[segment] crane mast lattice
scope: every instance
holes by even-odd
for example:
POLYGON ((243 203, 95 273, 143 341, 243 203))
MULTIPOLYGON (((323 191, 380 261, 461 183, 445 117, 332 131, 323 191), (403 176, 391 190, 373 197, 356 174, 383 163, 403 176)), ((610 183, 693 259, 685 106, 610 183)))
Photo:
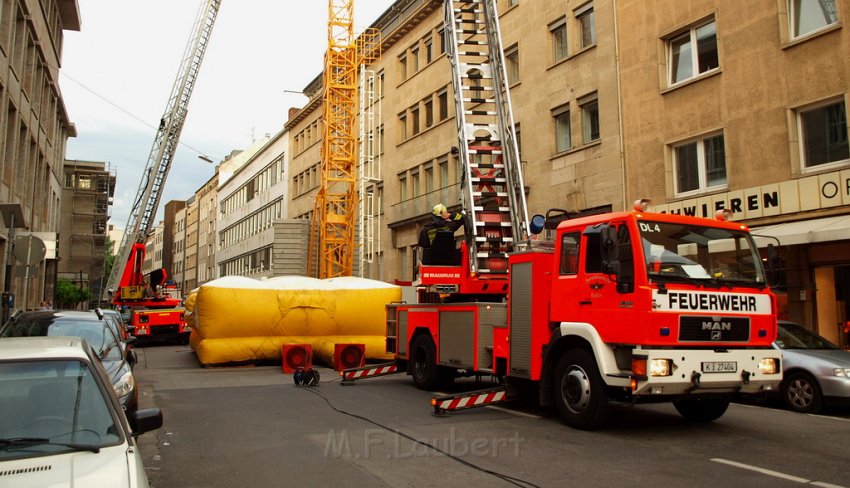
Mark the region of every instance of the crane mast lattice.
POLYGON ((353 21, 353 0, 329 0, 328 41, 323 78, 321 180, 315 203, 310 240, 307 271, 308 276, 313 271, 312 258, 318 239, 318 276, 322 278, 352 275, 353 267, 355 219, 357 205, 356 142, 356 120, 358 96, 357 82, 359 65, 377 60, 380 49, 380 36, 376 29, 368 29, 355 40, 353 21))

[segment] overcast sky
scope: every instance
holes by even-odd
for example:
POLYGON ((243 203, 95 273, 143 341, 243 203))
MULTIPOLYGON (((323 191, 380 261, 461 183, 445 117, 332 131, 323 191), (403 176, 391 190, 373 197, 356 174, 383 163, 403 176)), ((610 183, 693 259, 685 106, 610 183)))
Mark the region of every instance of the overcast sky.
MULTIPOLYGON (((68 140, 67 159, 107 161, 118 176, 110 224, 124 228, 138 189, 141 173, 146 163, 196 17, 203 0, 78 0, 82 24, 81 32, 65 31, 60 81, 64 102, 79 135, 68 140)), ((159 216, 166 201, 187 199, 214 174, 214 166, 197 158, 201 153, 218 162, 233 149, 243 149, 266 134, 276 134, 283 126, 289 106, 302 106, 306 98, 283 90, 300 91, 321 72, 327 43, 328 0, 223 0, 189 105, 188 114, 162 198, 159 216)), ((355 31, 364 30, 392 4, 394 0, 355 0, 355 31)))

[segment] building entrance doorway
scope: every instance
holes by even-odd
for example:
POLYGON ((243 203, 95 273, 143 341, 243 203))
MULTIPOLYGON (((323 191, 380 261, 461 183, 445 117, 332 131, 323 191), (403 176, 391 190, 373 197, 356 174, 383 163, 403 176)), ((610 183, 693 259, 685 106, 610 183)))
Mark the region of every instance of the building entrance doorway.
POLYGON ((814 278, 816 294, 816 314, 817 332, 828 340, 845 348, 850 347, 850 338, 845 330, 850 320, 850 265, 839 265, 835 266, 814 267, 814 278))

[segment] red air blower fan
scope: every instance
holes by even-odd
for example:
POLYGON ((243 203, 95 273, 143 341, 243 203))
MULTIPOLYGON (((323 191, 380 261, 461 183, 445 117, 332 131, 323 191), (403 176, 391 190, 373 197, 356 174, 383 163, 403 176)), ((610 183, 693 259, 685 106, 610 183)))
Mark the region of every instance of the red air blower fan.
POLYGON ((312 368, 312 346, 308 344, 284 344, 281 351, 282 363, 282 372, 290 375, 300 368, 303 369, 308 369, 312 368))
POLYGON ((344 343, 340 344, 339 343, 334 346, 333 366, 335 370, 340 371, 347 369, 362 367, 365 363, 365 344, 344 343))

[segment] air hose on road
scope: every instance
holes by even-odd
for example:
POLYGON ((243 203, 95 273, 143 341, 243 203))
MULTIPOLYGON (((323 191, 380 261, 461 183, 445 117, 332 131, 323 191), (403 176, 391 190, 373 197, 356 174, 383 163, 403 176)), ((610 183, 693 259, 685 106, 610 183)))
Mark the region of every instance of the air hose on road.
POLYGON ((340 409, 333 405, 330 400, 317 389, 310 388, 305 390, 323 399, 331 409, 341 414, 364 421, 377 427, 402 437, 412 442, 423 446, 441 454, 463 465, 484 473, 489 474, 505 481, 515 486, 535 488, 541 488, 533 483, 478 466, 438 447, 427 443, 412 436, 363 416, 340 409))

